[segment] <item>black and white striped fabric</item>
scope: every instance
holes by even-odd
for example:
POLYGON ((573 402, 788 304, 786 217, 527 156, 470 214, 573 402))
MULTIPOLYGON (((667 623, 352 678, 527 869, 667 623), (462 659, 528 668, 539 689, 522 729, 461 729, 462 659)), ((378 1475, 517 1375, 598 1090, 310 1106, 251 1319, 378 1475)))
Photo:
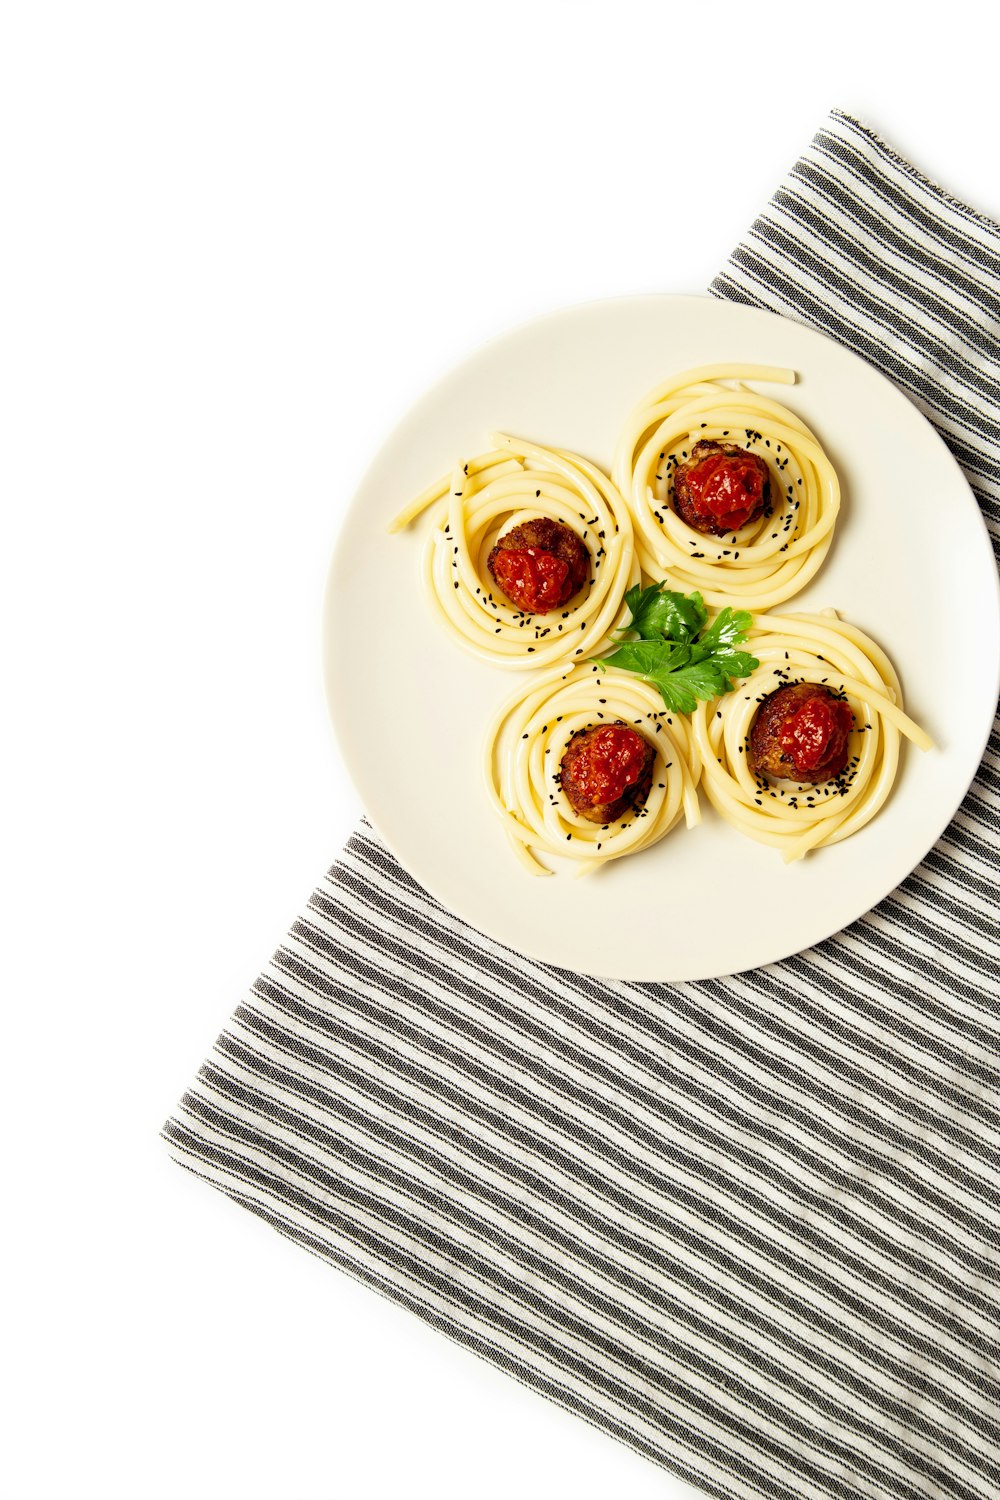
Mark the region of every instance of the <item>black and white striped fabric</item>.
MULTIPOLYGON (((918 870, 872 914, 808 954, 735 978, 681 986, 599 981, 536 964, 471 931, 424 893, 363 824, 229 1025, 164 1133, 176 1158, 296 1240, 710 1494, 730 1500, 994 1500, 1000 1492, 1000 1109, 996 991, 997 762, 991 757, 948 832, 918 870)), ((820 131, 712 290, 813 323, 860 353, 907 390, 950 442, 994 528, 1000 491, 1000 229, 929 184, 854 120, 838 114, 820 131)))

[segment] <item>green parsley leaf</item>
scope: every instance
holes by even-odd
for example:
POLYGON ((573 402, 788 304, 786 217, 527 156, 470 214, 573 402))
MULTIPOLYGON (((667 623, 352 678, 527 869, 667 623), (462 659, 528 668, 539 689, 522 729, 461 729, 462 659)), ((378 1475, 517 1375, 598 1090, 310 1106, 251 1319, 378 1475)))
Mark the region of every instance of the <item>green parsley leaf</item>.
POLYGON ((687 596, 667 589, 664 581, 645 588, 637 585, 627 591, 625 602, 630 611, 631 619, 628 630, 637 632, 642 639, 653 640, 663 637, 675 642, 686 643, 694 637, 707 620, 707 611, 700 593, 695 592, 687 596))
POLYGON ((711 659, 712 665, 726 676, 730 678, 743 678, 750 675, 759 665, 759 660, 746 652, 716 652, 711 659))
POLYGON ((649 677, 668 674, 687 665, 691 658, 691 648, 684 644, 671 643, 661 639, 657 641, 626 642, 619 646, 614 653, 603 658, 603 664, 649 677))
POLYGON ((620 643, 614 652, 596 662, 598 666, 633 672, 658 688, 668 710, 690 715, 699 700, 711 700, 733 690, 733 679, 747 677, 760 663, 750 653, 733 649, 744 641, 753 621, 749 612, 725 607, 706 629, 707 613, 702 596, 696 592, 686 596, 669 590, 663 582, 644 588, 637 585, 626 593, 626 602, 632 617, 627 633, 636 632, 641 638, 620 643))
MULTIPOLYGON (((700 662, 693 662, 669 679, 669 684, 692 694, 698 699, 711 700, 732 690, 732 684, 727 674, 713 658, 708 658, 700 662)), ((664 683, 657 682, 657 685, 663 693, 664 683)), ((690 709, 681 711, 690 713, 690 709)))
POLYGON ((701 635, 698 640, 698 649, 706 648, 706 655, 724 646, 736 645, 744 640, 752 623, 752 615, 746 611, 736 611, 727 606, 720 613, 708 628, 701 635))

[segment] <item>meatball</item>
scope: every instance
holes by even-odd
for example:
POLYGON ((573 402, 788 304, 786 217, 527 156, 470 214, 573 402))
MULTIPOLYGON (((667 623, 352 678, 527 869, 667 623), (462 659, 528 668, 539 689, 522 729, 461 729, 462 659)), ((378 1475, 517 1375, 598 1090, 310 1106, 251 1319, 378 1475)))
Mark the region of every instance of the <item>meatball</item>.
POLYGON ((589 577, 590 556, 583 542, 568 526, 548 518, 539 517, 519 524, 502 536, 489 554, 487 567, 500 592, 518 608, 530 613, 547 613, 560 608, 580 590, 589 577))
POLYGON ((562 788, 574 810, 588 820, 603 825, 619 820, 629 811, 639 811, 646 802, 652 783, 655 750, 646 738, 619 720, 611 723, 578 731, 570 738, 560 764, 560 780, 562 788))
POLYGON ((854 716, 849 704, 825 686, 807 681, 782 687, 765 698, 753 721, 749 737, 748 765, 753 773, 773 780, 788 779, 805 783, 817 783, 835 778, 843 772, 849 760, 849 735, 854 726, 854 716))
POLYGON ((770 480, 767 465, 761 458, 734 444, 703 440, 694 445, 689 459, 677 466, 673 478, 674 505, 677 513, 686 524, 701 533, 720 537, 738 530, 768 511, 770 496, 770 480))

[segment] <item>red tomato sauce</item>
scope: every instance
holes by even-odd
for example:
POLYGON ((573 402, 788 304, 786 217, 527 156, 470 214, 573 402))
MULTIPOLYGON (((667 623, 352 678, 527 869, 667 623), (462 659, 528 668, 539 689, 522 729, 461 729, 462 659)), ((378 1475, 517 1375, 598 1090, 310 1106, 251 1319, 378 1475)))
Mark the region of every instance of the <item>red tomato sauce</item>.
POLYGON ((493 568, 498 584, 508 598, 519 608, 531 613, 545 613, 561 607, 572 595, 574 591, 568 563, 551 553, 536 547, 529 547, 522 549, 503 549, 498 551, 493 561, 493 568))
POLYGON ((619 799, 627 789, 638 781, 646 760, 649 745, 643 737, 627 726, 614 724, 601 727, 589 734, 578 750, 570 749, 570 771, 583 799, 595 807, 611 804, 619 799))
POLYGON ((805 701, 785 722, 780 729, 779 742, 782 750, 791 756, 796 773, 813 773, 824 770, 831 776, 837 775, 846 766, 848 736, 855 723, 851 707, 844 701, 819 695, 805 701))
POLYGON ((698 515, 712 518, 725 531, 737 531, 762 509, 764 502, 764 488, 768 478, 766 465, 754 455, 742 452, 738 454, 712 453, 686 471, 686 481, 691 505, 698 515))

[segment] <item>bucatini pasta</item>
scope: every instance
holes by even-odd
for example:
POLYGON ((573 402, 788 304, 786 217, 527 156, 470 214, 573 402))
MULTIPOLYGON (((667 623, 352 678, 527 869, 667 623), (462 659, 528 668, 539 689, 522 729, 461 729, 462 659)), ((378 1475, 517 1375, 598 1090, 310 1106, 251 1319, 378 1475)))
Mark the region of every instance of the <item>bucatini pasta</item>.
POLYGON ((428 595, 444 627, 462 646, 489 661, 507 668, 542 667, 592 654, 622 621, 624 592, 640 578, 628 511, 609 478, 580 456, 493 433, 494 450, 458 463, 452 474, 428 488, 390 523, 389 531, 398 531, 433 506, 432 530, 424 553, 424 583, 428 595), (486 564, 498 539, 514 527, 540 517, 563 524, 576 535, 589 555, 590 581, 558 611, 533 614, 510 605, 490 575, 486 564))
POLYGON ((552 874, 540 856, 559 856, 578 862, 578 873, 585 873, 609 861, 647 847, 667 835, 683 817, 689 829, 701 820, 697 794, 698 762, 689 719, 666 711, 658 691, 635 676, 582 663, 538 677, 533 675, 500 710, 485 736, 483 769, 488 795, 501 818, 514 851, 531 874, 552 874), (569 743, 578 732, 618 723, 635 728, 656 751, 649 793, 642 808, 605 827, 576 813, 560 785, 560 767, 569 743))
POLYGON ((627 503, 634 524, 637 552, 643 572, 654 578, 668 577, 672 588, 700 590, 708 604, 764 609, 785 601, 805 587, 821 565, 831 543, 840 502, 838 477, 818 440, 801 419, 780 403, 750 388, 746 383, 793 384, 794 371, 766 366, 719 364, 689 370, 670 378, 643 397, 626 422, 618 442, 613 469, 614 482, 627 503), (736 445, 767 464, 771 494, 763 515, 725 536, 708 535, 686 523, 677 512, 672 477, 698 442, 736 445))
POLYGON ((870 822, 886 800, 896 775, 901 734, 923 750, 933 747, 931 737, 903 712, 900 685, 893 666, 881 648, 864 633, 829 610, 819 614, 758 615, 744 647, 759 659, 759 668, 722 698, 698 705, 691 726, 701 764, 701 786, 706 797, 727 822, 744 834, 780 849, 786 862, 796 860, 815 848, 839 842, 870 822), (846 698, 854 715, 845 770, 833 780, 808 784, 768 780, 751 765, 750 728, 763 700, 783 687, 802 681, 819 684, 846 698))

